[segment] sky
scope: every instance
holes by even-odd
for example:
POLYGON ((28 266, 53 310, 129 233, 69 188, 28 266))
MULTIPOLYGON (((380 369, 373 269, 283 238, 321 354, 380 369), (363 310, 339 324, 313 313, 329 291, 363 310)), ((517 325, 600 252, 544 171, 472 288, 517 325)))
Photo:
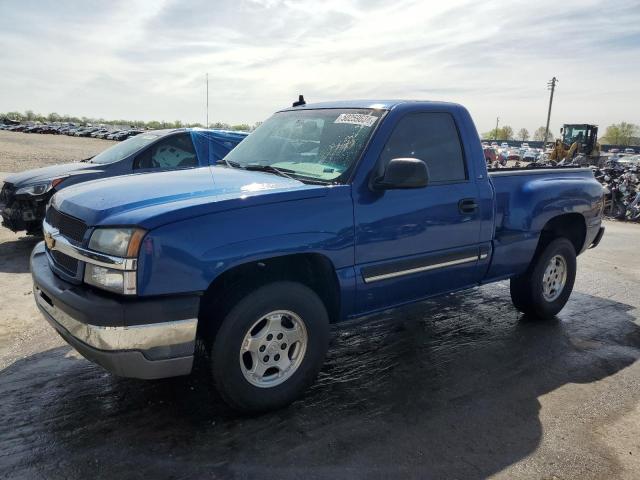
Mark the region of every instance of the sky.
POLYGON ((516 132, 523 126, 531 132, 545 123, 549 96, 546 83, 555 75, 559 80, 554 99, 551 126, 556 133, 563 123, 595 123, 603 126, 624 121, 640 124, 640 0, 469 1, 359 0, 202 0, 0 1, 0 112, 27 110, 112 119, 205 122, 205 73, 209 74, 209 121, 252 124, 291 104, 301 92, 309 102, 359 98, 443 100, 461 103, 469 109, 481 133, 493 129, 498 115, 501 125, 510 125, 516 132))

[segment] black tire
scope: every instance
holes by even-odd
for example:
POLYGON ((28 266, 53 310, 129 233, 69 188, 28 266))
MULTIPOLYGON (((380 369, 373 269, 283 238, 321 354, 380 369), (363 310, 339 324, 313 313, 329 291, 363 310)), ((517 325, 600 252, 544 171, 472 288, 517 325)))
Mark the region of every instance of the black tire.
POLYGON ((511 279, 510 284, 511 301, 518 310, 535 318, 546 319, 553 317, 562 310, 568 300, 574 286, 576 271, 576 253, 573 245, 567 238, 557 238, 545 246, 534 258, 525 274, 511 279), (560 255, 566 263, 566 281, 560 295, 552 301, 547 300, 543 293, 543 276, 549 263, 556 255, 560 255))
POLYGON ((213 342, 211 353, 211 364, 213 376, 218 390, 225 402, 234 409, 246 413, 256 413, 281 408, 289 404, 301 395, 314 381, 323 364, 329 341, 329 320, 325 306, 316 293, 306 286, 296 282, 280 281, 261 286, 247 294, 230 308, 225 316, 213 342), (299 365, 293 374, 281 384, 265 388, 253 385, 245 377, 240 366, 240 350, 245 336, 254 323, 267 314, 279 310, 287 310, 298 315, 305 325, 308 338, 305 352, 299 365))

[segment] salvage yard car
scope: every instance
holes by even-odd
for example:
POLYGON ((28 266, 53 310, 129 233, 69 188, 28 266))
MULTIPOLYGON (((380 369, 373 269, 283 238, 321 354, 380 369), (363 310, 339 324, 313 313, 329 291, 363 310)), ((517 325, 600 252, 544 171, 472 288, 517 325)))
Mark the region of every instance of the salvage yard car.
POLYGON ((232 132, 219 130, 187 129, 175 129, 149 131, 142 135, 138 135, 111 147, 91 158, 80 162, 57 165, 30 170, 8 176, 0 192, 0 213, 3 225, 13 231, 26 230, 28 234, 40 234, 47 203, 54 193, 68 186, 96 179, 136 173, 142 173, 189 168, 214 164, 246 137, 246 133, 232 132))
POLYGON ((146 379, 190 374, 197 340, 203 345, 218 391, 228 404, 243 412, 263 411, 289 405, 316 379, 328 347, 329 324, 486 283, 509 279, 513 305, 533 318, 551 318, 563 308, 573 290, 577 255, 598 244, 605 230, 601 223, 603 190, 590 169, 568 168, 488 171, 478 134, 467 109, 457 104, 413 101, 346 101, 293 107, 274 114, 216 165, 174 172, 114 178, 81 184, 62 190, 53 197, 44 222, 45 241, 35 247, 30 260, 36 302, 47 321, 81 354, 115 374, 146 379))

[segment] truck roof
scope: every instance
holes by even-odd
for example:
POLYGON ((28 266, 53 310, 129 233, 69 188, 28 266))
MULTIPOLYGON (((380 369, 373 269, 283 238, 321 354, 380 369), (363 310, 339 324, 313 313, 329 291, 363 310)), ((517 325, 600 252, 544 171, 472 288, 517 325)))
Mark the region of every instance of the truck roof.
POLYGON ((185 131, 192 131, 201 133, 206 134, 208 133, 213 134, 235 134, 245 136, 250 132, 232 130, 216 129, 207 129, 200 127, 181 127, 179 128, 159 129, 142 131, 142 133, 153 133, 160 136, 164 136, 174 132, 185 131))
POLYGON ((284 111, 310 109, 350 108, 365 109, 363 108, 384 109, 389 110, 401 104, 407 105, 409 104, 422 105, 426 104, 431 105, 437 105, 449 107, 460 107, 460 105, 452 102, 446 102, 423 100, 390 99, 386 100, 380 99, 363 99, 359 100, 349 100, 325 102, 306 104, 302 106, 285 108, 279 111, 284 111))

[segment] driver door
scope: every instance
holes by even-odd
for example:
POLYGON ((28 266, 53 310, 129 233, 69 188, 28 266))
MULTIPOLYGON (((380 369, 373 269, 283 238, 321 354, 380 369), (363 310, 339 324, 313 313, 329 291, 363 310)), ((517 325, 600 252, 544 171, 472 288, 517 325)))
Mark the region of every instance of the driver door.
POLYGON ((357 305, 359 314, 476 284, 479 278, 478 259, 481 253, 479 243, 480 217, 477 186, 469 174, 467 163, 453 116, 449 113, 433 112, 408 113, 398 121, 379 158, 374 175, 380 176, 391 158, 416 158, 426 162, 429 173, 428 185, 422 188, 381 190, 361 189, 354 205, 356 232, 355 261, 358 278, 357 305))

